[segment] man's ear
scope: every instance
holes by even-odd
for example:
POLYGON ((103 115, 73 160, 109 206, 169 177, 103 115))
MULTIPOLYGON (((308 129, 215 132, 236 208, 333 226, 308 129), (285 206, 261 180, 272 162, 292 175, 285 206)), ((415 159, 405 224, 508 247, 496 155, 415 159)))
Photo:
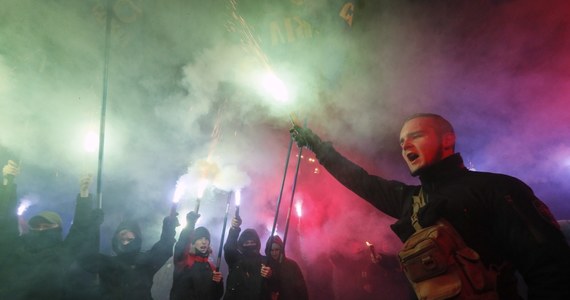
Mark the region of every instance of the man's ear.
POLYGON ((442 138, 442 143, 444 150, 449 150, 453 152, 455 147, 456 137, 454 133, 445 133, 442 138))

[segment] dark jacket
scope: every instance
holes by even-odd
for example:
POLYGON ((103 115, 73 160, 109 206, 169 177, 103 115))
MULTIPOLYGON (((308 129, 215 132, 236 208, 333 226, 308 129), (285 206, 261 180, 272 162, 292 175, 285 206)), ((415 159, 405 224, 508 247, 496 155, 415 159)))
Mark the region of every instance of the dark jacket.
MULTIPOLYGON (((477 251, 486 265, 501 267, 503 271, 499 279, 499 292, 503 299, 516 299, 514 270, 520 272, 528 287, 528 299, 570 299, 570 250, 546 206, 537 198, 529 187, 518 179, 506 175, 471 171, 465 168, 460 154, 455 154, 428 168, 420 175, 421 187, 426 195, 426 205, 420 209, 418 216, 420 224, 424 227, 431 225, 442 216, 454 226, 464 239, 467 245, 477 251), (509 264, 515 267, 509 270, 509 264)), ((343 157, 328 143, 322 143, 314 149, 320 163, 341 183, 381 211, 399 220, 390 227, 403 242, 415 231, 411 225, 412 196, 419 193, 420 187, 368 174, 365 170, 343 157)))
POLYGON ((277 289, 275 292, 279 295, 278 300, 308 300, 308 292, 304 277, 300 267, 295 261, 286 257, 285 252, 285 248, 283 242, 279 236, 275 236, 272 238, 270 237, 267 241, 265 249, 265 253, 269 264, 277 281, 277 289), (271 255, 271 248, 273 243, 279 244, 281 247, 281 259, 274 260, 271 255))
POLYGON ((149 251, 145 252, 140 251, 142 243, 141 232, 136 222, 129 221, 121 223, 117 228, 112 243, 116 256, 99 255, 99 274, 102 299, 111 299, 124 300, 135 299, 139 300, 152 299, 151 290, 153 283, 153 278, 156 273, 172 255, 175 241, 175 233, 176 221, 175 217, 166 217, 163 221, 162 233, 159 241, 153 245, 149 251), (116 239, 117 233, 124 229, 132 230, 136 238, 130 244, 129 249, 121 250, 116 239))
POLYGON ((66 275, 71 265, 75 261, 83 246, 87 242, 90 223, 91 198, 78 198, 75 211, 73 224, 66 238, 62 240, 62 233, 61 228, 42 231, 31 231, 18 239, 14 246, 15 251, 9 255, 9 264, 6 270, 11 276, 2 282, 4 292, 9 294, 0 295, 0 299, 64 299, 67 288, 66 275))
POLYGON ((218 283, 212 280, 213 273, 215 266, 208 260, 209 252, 204 256, 196 254, 189 253, 192 238, 191 238, 194 228, 194 224, 189 224, 181 233, 175 247, 173 260, 174 266, 173 282, 169 300, 219 300, 222 296, 224 291, 223 280, 218 283))
MULTIPOLYGON (((15 246, 19 237, 18 222, 17 210, 18 206, 18 201, 16 193, 16 186, 13 182, 9 184, 5 185, 0 184, 0 264, 0 282, 6 282, 13 276, 13 272, 9 270, 13 251, 15 250, 15 246)), ((4 294, 3 291, 7 291, 8 287, 5 283, 0 286, 0 296, 4 294)))
POLYGON ((224 246, 224 257, 229 268, 226 291, 223 300, 267 300, 271 299, 271 290, 274 290, 275 281, 273 277, 269 279, 263 278, 260 273, 262 264, 267 265, 267 257, 260 255, 260 239, 254 229, 247 229, 239 236, 241 229, 232 227, 229 231, 227 240, 224 246), (252 239, 256 241, 257 245, 255 249, 245 249, 241 246, 247 239, 252 239))
POLYGON ((5 261, 7 253, 13 248, 15 241, 19 238, 18 219, 17 213, 18 205, 18 201, 16 191, 16 186, 14 183, 10 183, 6 185, 0 184, 0 236, 2 237, 0 240, 0 263, 5 261))

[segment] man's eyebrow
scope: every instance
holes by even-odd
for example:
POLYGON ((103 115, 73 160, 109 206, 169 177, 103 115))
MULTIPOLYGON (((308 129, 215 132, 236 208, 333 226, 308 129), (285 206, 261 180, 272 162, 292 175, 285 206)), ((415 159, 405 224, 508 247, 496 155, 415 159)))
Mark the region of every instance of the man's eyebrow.
POLYGON ((400 137, 400 143, 402 143, 404 139, 404 137, 409 137, 412 136, 416 135, 421 134, 425 131, 423 130, 418 130, 416 131, 410 132, 408 133, 403 137, 400 137))

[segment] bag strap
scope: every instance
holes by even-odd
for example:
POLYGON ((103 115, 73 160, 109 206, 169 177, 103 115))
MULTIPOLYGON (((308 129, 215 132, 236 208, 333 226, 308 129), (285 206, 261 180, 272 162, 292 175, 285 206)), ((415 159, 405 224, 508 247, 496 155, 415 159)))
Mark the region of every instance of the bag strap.
POLYGON ((418 215, 419 209, 424 206, 426 204, 424 195, 423 191, 423 187, 421 187, 418 194, 412 196, 413 200, 412 204, 412 208, 411 223, 415 230, 418 231, 422 229, 423 227, 419 224, 418 215))

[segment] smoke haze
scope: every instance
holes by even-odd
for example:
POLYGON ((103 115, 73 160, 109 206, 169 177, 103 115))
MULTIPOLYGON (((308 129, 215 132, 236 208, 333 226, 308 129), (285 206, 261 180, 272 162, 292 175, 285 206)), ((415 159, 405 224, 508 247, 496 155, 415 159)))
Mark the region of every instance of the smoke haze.
MULTIPOLYGON (((346 1, 321 0, 309 1, 188 1, 114 0, 109 42, 108 87, 102 188, 104 216, 102 252, 110 252, 110 236, 121 219, 131 217, 140 220, 147 248, 159 238, 161 220, 169 211, 176 183, 181 177, 192 186, 204 172, 197 167, 207 160, 212 184, 203 194, 198 225, 210 228, 213 248, 217 250, 229 190, 242 189, 241 212, 245 228, 257 228, 263 241, 269 237, 284 173, 287 169, 277 231, 283 236, 298 150, 295 145, 287 167, 289 113, 294 112, 325 140, 331 141, 340 152, 376 175, 415 184, 400 157, 397 137, 404 117, 417 112, 435 112, 451 120, 458 135, 458 147, 468 166, 478 170, 510 174, 528 183, 559 219, 570 219, 569 191, 570 161, 570 3, 562 0, 539 1, 525 0, 449 1, 394 0, 355 1, 351 27, 338 15, 346 1), (271 68, 289 87, 291 102, 279 103, 260 91, 258 75, 271 68)), ((103 94, 106 9, 104 0, 1 0, 0 27, 0 159, 20 161, 23 173, 17 179, 20 198, 35 199, 23 217, 48 209, 60 212, 69 225, 81 173, 97 173, 97 154, 84 151, 84 138, 90 130, 98 132, 103 94)), ((364 241, 374 242, 377 250, 395 253, 400 245, 388 227, 394 220, 377 211, 339 184, 304 149, 294 201, 303 200, 303 216, 299 219, 292 211, 288 254, 300 262, 304 271, 323 254, 334 250, 367 256, 364 241)), ((180 200, 180 219, 194 207, 197 195, 188 194, 180 200)))

